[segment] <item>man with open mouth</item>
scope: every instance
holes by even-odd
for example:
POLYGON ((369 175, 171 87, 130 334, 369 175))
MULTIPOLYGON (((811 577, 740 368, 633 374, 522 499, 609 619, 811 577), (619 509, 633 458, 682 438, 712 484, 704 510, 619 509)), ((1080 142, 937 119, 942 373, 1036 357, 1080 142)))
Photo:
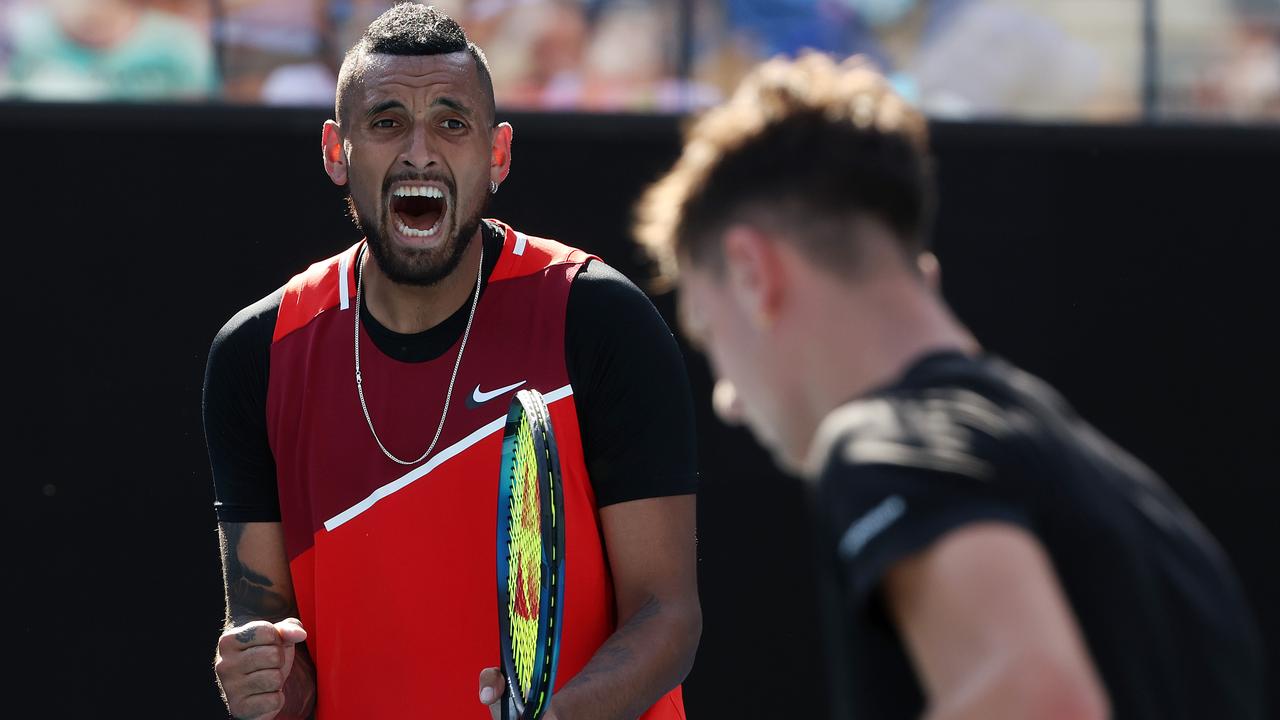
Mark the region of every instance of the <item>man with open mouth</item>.
POLYGON ((695 574, 693 418, 684 364, 670 332, 642 292, 596 257, 554 241, 531 237, 483 214, 511 168, 512 126, 498 122, 486 58, 454 21, 432 8, 404 2, 375 20, 343 60, 334 118, 323 126, 323 163, 333 183, 349 188, 349 210, 366 238, 333 258, 320 261, 233 317, 213 341, 205 382, 205 425, 216 490, 227 597, 226 629, 217 644, 216 672, 229 709, 236 718, 489 718, 500 685, 494 575, 495 513, 502 424, 511 396, 520 388, 539 389, 547 400, 558 442, 565 500, 566 576, 558 684, 547 718, 683 718, 680 684, 692 663, 701 628, 695 574))

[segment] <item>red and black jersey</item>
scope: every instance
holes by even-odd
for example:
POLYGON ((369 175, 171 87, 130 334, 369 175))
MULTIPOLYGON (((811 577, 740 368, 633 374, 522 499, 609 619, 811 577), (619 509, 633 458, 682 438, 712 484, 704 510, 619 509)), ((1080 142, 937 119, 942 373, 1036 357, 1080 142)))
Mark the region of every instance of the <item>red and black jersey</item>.
MULTIPOLYGON (((616 626, 614 599, 599 522, 599 503, 584 450, 579 408, 566 357, 566 311, 572 286, 591 256, 552 241, 530 237, 494 223, 503 232, 497 261, 489 268, 440 439, 428 460, 408 467, 388 460, 369 431, 356 391, 354 373, 355 270, 363 243, 294 277, 281 292, 270 345, 264 417, 296 597, 317 669, 318 717, 488 717, 475 698, 477 670, 498 663, 495 564, 497 481, 502 430, 508 404, 517 388, 538 389, 546 397, 556 432, 564 480, 567 536, 564 631, 558 678, 565 683, 587 662, 616 626)), ((361 367, 366 404, 380 440, 400 458, 416 458, 430 442, 440 417, 460 338, 435 358, 411 363, 383 351, 362 322, 361 367)), ((646 718, 684 717, 679 687, 648 711, 646 718)), ((211 356, 206 402, 216 369, 211 356)))

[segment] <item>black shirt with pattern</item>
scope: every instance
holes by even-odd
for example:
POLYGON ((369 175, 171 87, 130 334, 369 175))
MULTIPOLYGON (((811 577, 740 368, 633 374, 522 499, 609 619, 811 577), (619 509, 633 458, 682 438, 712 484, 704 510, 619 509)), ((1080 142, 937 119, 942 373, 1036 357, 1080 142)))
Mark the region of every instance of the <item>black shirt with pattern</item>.
POLYGON ((1264 718, 1263 653, 1254 619, 1228 561, 1215 541, 1164 483, 1151 470, 1089 426, 1045 383, 997 359, 941 352, 919 360, 896 383, 839 408, 823 421, 814 450, 814 468, 821 467, 816 493, 821 532, 835 577, 844 640, 841 647, 852 683, 847 701, 859 716, 884 720, 918 717, 923 709, 922 690, 879 590, 885 574, 895 564, 967 524, 991 521, 1014 524, 1031 534, 1045 547, 1106 687, 1114 717, 1124 719, 1264 718))

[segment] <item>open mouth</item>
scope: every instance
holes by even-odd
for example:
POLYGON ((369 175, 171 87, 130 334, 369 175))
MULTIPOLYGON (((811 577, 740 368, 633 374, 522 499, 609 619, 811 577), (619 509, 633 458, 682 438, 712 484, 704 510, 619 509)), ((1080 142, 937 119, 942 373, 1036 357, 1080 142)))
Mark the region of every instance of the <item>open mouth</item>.
POLYGON ((409 238, 426 238, 434 236, 439 230, 447 209, 447 202, 443 192, 439 187, 424 185, 402 185, 394 189, 390 204, 392 219, 396 229, 402 235, 409 238))

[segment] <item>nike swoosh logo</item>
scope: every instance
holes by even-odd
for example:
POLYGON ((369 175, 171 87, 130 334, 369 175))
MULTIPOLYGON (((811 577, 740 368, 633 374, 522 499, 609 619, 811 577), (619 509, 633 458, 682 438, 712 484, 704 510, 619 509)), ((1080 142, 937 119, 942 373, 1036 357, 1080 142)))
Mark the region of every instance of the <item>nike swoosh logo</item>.
POLYGON ((467 404, 469 408, 474 408, 491 400, 518 388, 527 382, 524 380, 496 389, 489 391, 482 391, 479 385, 476 386, 468 400, 467 404))

